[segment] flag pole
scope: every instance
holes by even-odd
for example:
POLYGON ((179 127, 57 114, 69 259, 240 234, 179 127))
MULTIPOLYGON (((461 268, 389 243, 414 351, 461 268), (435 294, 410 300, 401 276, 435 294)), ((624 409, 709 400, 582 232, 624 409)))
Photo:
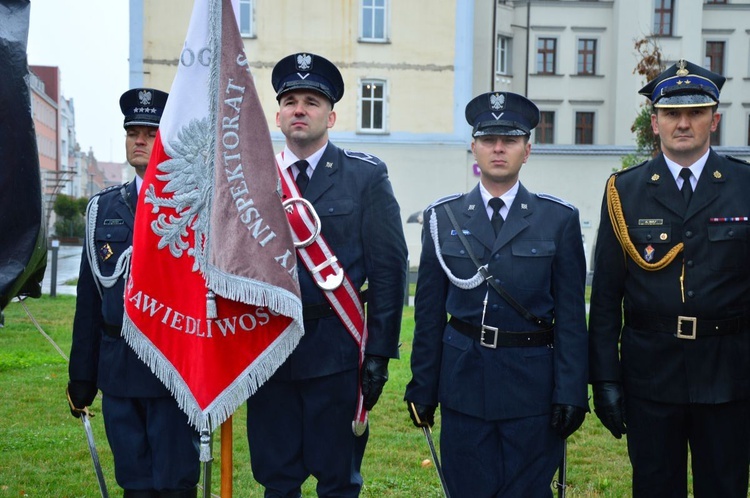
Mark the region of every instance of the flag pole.
POLYGON ((221 487, 220 494, 221 498, 232 498, 232 468, 233 464, 232 459, 233 437, 232 422, 231 414, 221 425, 221 487))

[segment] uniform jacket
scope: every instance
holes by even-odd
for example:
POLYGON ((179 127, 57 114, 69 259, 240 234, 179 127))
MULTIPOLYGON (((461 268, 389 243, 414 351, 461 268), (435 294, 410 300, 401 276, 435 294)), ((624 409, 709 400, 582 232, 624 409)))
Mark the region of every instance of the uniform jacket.
POLYGON ((605 197, 596 247, 590 318, 591 381, 623 381, 627 393, 642 398, 671 403, 718 403, 750 397, 750 329, 738 334, 684 340, 670 334, 622 326, 623 308, 629 313, 652 313, 675 318, 680 315, 707 319, 722 319, 750 315, 750 207, 750 167, 746 163, 717 155, 712 149, 687 210, 663 156, 616 174, 616 181, 630 238, 641 256, 653 250, 653 262, 659 261, 669 249, 683 241, 685 249, 670 265, 658 271, 645 271, 624 253, 611 226, 605 197), (680 278, 684 266, 684 286, 681 292, 680 278))
POLYGON ((415 327, 411 365, 413 377, 407 387, 405 399, 421 404, 434 406, 438 404, 456 411, 487 420, 507 419, 548 413, 553 403, 587 407, 587 348, 584 293, 585 283, 585 264, 578 210, 549 196, 532 195, 521 184, 500 233, 496 239, 484 206, 478 186, 469 193, 447 201, 480 262, 489 264, 489 272, 512 297, 531 313, 554 324, 554 347, 500 347, 491 350, 453 329, 446 321, 449 315, 476 326, 482 323, 483 299, 489 290, 485 324, 507 331, 534 331, 540 328, 524 318, 485 282, 473 289, 464 290, 451 283, 438 260, 430 228, 430 216, 437 216, 439 242, 443 257, 452 274, 461 279, 469 279, 477 271, 440 203, 425 211, 421 255, 415 304, 415 327))
MULTIPOLYGON (((124 277, 120 278, 115 285, 108 289, 103 287, 100 297, 87 253, 88 239, 84 245, 78 284, 69 372, 70 380, 96 382, 100 390, 109 395, 124 397, 147 397, 170 396, 169 392, 145 364, 137 356, 122 337, 112 337, 104 333, 105 324, 121 326, 124 312, 124 277)), ((98 214, 94 220, 95 226, 93 234, 99 267, 102 275, 113 276, 118 257, 132 245, 133 226, 137 195, 135 181, 123 186, 112 187, 104 190, 95 196, 98 200, 98 214)))
MULTIPOLYGON (((397 359, 401 317, 404 303, 407 253, 399 207, 394 195, 385 164, 377 158, 364 153, 345 151, 329 142, 311 178, 304 195, 313 205, 322 223, 322 235, 343 267, 355 289, 367 288, 366 322, 369 336, 365 353, 397 359)), ((359 349, 336 315, 331 316, 305 322, 305 333, 296 349, 277 372, 275 379, 298 379, 318 377, 357 368, 359 360, 359 349)), ((303 306, 315 305, 327 302, 323 292, 316 285, 301 261, 297 261, 303 306)))

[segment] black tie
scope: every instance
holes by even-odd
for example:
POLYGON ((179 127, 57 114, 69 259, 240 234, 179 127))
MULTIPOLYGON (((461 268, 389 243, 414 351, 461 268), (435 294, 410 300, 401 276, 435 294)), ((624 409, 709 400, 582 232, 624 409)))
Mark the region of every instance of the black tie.
POLYGON ((502 199, 498 197, 494 197, 489 200, 489 205, 493 210, 493 214, 491 218, 491 223, 493 227, 496 237, 502 227, 504 220, 500 213, 501 208, 505 205, 502 199))
POLYGON ((683 167, 679 174, 683 179, 683 184, 681 190, 681 192, 685 201, 686 205, 689 205, 693 192, 692 186, 690 181, 691 173, 690 169, 683 167))
POLYGON ((304 195, 306 189, 308 185, 310 179, 307 173, 307 169, 310 164, 305 160, 300 160, 294 163, 297 167, 299 172, 296 178, 296 183, 300 192, 300 195, 304 195))

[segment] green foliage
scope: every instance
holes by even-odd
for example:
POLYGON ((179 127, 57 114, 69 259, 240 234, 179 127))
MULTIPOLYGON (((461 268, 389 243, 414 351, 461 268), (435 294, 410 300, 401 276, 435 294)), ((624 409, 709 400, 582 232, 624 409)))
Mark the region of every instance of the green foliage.
MULTIPOLYGON (((660 151, 660 141, 658 136, 653 133, 651 122, 651 115, 652 109, 650 103, 642 104, 631 128, 631 132, 635 134, 636 154, 627 155, 622 158, 622 169, 625 169, 657 155, 660 151)), ((661 52, 654 38, 644 38, 635 41, 635 49, 641 57, 633 72, 644 76, 644 84, 658 76, 663 69, 662 57, 661 52)))
POLYGON ((55 213, 62 218, 73 218, 77 215, 80 215, 79 209, 75 198, 64 194, 58 194, 55 199, 53 207, 55 213))
POLYGON ((83 237, 85 230, 85 221, 84 216, 88 199, 82 198, 76 198, 63 194, 58 194, 55 199, 53 210, 57 214, 58 218, 54 226, 56 235, 60 237, 83 237))

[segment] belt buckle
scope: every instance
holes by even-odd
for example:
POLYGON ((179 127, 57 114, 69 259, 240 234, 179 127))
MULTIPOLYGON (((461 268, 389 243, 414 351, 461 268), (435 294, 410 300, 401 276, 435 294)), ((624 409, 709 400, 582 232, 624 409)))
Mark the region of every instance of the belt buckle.
POLYGON ((496 349, 497 348, 498 334, 498 328, 482 324, 481 329, 480 341, 480 345, 487 348, 496 349), (485 341, 485 336, 488 331, 494 334, 491 342, 485 341))
POLYGON ((323 262, 316 266, 310 270, 314 277, 316 285, 321 289, 325 291, 332 291, 338 288, 343 283, 344 275, 343 268, 339 267, 337 271, 334 269, 333 265, 338 262, 337 258, 335 256, 331 256, 323 262), (330 266, 335 273, 324 278, 322 277, 321 272, 323 269, 330 266))
POLYGON ((677 318, 677 330, 675 335, 677 338, 684 339, 695 340, 697 336, 696 332, 697 330, 697 317, 679 316, 677 318), (682 333, 682 323, 690 323, 692 328, 691 333, 682 333))
MULTIPOLYGON (((288 213, 292 213, 295 208, 294 204, 301 204, 308 212, 311 218, 313 225, 310 236, 304 240, 294 240, 293 244, 295 248, 302 248, 311 245, 320 234, 322 227, 320 219, 312 204, 306 199, 299 197, 290 198, 282 202, 282 206, 288 213)), ((292 230, 292 235, 295 236, 294 230, 292 230)))

